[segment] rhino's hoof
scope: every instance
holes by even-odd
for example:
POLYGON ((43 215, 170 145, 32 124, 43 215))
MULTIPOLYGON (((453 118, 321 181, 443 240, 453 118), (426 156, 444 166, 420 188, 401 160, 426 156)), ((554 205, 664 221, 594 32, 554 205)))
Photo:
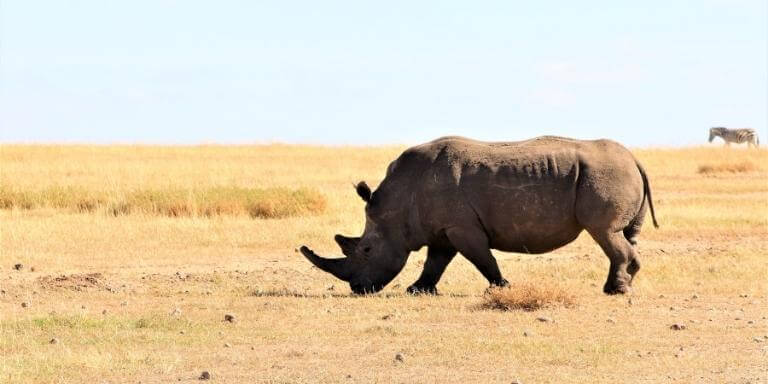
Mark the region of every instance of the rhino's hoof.
POLYGON ((604 293, 608 295, 625 294, 630 293, 630 288, 628 284, 610 284, 606 283, 603 289, 604 293))
POLYGON ((412 285, 407 288, 406 292, 409 294, 414 295, 436 295, 438 294, 437 290, 435 286, 420 286, 412 285))

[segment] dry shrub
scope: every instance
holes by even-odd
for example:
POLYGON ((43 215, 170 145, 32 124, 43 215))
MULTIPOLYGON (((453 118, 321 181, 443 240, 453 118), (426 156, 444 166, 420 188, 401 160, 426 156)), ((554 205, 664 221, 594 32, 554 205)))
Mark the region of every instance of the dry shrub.
POLYGON ((506 287, 489 289, 484 296, 484 301, 481 305, 481 309, 489 309, 509 311, 514 310, 533 311, 544 308, 557 307, 559 306, 570 307, 575 304, 574 297, 561 287, 556 285, 551 284, 533 283, 524 282, 522 283, 513 283, 506 287))
POLYGON ((744 161, 736 163, 723 163, 714 165, 708 164, 701 165, 698 169, 698 173, 703 174, 728 173, 741 173, 757 171, 758 167, 753 163, 749 161, 744 161))
POLYGON ((278 218, 322 213, 326 207, 326 199, 316 191, 305 189, 294 190, 283 188, 272 188, 266 189, 231 187, 214 187, 200 190, 166 189, 138 190, 119 194, 73 187, 54 187, 37 191, 21 191, 0 187, 0 209, 22 209, 26 210, 40 208, 68 209, 75 212, 88 213, 100 210, 109 215, 118 216, 133 213, 139 213, 173 217, 206 217, 226 215, 235 216, 241 215, 256 218, 278 218))

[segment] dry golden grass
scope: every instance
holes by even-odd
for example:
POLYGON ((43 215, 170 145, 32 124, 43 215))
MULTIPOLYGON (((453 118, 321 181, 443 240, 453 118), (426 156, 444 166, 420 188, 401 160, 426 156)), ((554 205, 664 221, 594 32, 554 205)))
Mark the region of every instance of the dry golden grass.
POLYGON ((750 161, 744 161, 737 163, 730 163, 716 164, 714 165, 710 164, 706 164, 699 166, 698 171, 699 173, 704 174, 725 173, 724 172, 736 173, 753 172, 759 169, 755 164, 750 161))
POLYGON ((86 213, 97 212, 114 216, 137 213, 175 217, 206 217, 224 215, 242 215, 257 218, 276 218, 321 213, 326 207, 325 198, 318 192, 304 188, 296 190, 284 188, 272 188, 262 189, 235 187, 215 187, 204 189, 185 189, 173 188, 151 190, 115 191, 91 190, 76 186, 50 187, 40 190, 14 190, 0 185, 0 209, 33 209, 50 208, 72 212, 86 213))
POLYGON ((488 290, 484 297, 485 301, 481 304, 480 308, 509 311, 514 310, 535 311, 543 308, 564 307, 572 307, 575 303, 575 297, 565 289, 550 282, 544 282, 536 283, 526 282, 522 283, 518 282, 503 288, 496 287, 488 290))
MULTIPOLYGON (((768 151, 699 148, 634 150, 649 173, 661 229, 646 225, 638 240, 641 265, 632 296, 604 296, 601 291, 609 261, 587 234, 551 254, 529 255, 494 252, 505 277, 516 286, 564 287, 578 305, 550 305, 534 311, 477 310, 485 301, 486 282, 469 262, 457 256, 439 284, 442 297, 413 297, 403 292, 419 275, 426 252, 413 253, 405 269, 380 295, 352 297, 347 286, 314 268, 293 250, 305 243, 324 256, 339 255, 333 234, 360 234, 364 224, 363 205, 351 185, 362 179, 375 186, 403 147, 215 146, 172 147, 4 145, 0 147, 0 188, 33 194, 68 187, 88 195, 129 196, 136 191, 305 190, 320 194, 326 202, 322 212, 265 219, 244 214, 169 216, 142 210, 119 216, 51 204, 49 198, 29 209, 0 209, 0 383, 137 383, 195 382, 203 369, 212 372, 212 382, 322 382, 458 382, 595 383, 671 382, 756 383, 766 381, 765 353, 768 311, 768 151), (700 165, 752 163, 758 168, 749 172, 699 174, 700 165), (686 331, 669 330, 672 323, 685 323, 686 331), (553 323, 536 322, 538 316, 552 317, 553 323), (223 321, 226 313, 235 314, 237 322, 223 321), (12 268, 17 262, 25 266, 20 272, 12 268)), ((514 293, 523 301, 534 294, 514 293)))

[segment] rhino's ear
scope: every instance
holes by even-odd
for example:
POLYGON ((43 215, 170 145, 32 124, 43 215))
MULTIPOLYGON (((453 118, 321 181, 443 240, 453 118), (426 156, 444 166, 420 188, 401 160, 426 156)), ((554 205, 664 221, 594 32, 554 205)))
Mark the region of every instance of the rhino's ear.
POLYGON ((356 186, 356 191, 359 196, 366 202, 370 202, 371 198, 371 190, 367 184, 366 185, 365 181, 360 181, 356 186))

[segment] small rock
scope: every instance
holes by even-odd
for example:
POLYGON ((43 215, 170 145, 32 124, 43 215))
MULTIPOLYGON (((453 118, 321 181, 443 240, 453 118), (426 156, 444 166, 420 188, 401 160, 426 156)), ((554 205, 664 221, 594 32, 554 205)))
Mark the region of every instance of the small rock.
POLYGON ((763 341, 764 340, 758 337, 754 337, 753 340, 754 341, 758 343, 762 343, 763 341))
POLYGON ((54 337, 55 338, 53 338, 48 342, 51 344, 57 344, 59 343, 59 339, 54 337))
POLYGON ((388 314, 383 316, 379 319, 384 320, 388 320, 393 317, 392 316, 391 314, 388 314))
POLYGON ((254 348, 256 347, 252 346, 249 348, 253 351, 256 349, 254 348))
POLYGON ((184 330, 180 330, 179 333, 179 334, 183 334, 181 335, 185 334, 185 331, 184 330))
POLYGON ((85 305, 81 305, 81 309, 85 310, 86 309, 87 309, 85 305))
POLYGON ((397 353, 395 356, 395 361, 398 362, 404 362, 404 357, 402 353, 397 353))
POLYGON ((543 316, 541 316, 536 318, 536 320, 540 322, 544 322, 546 323, 553 322, 553 320, 549 317, 543 316))
POLYGON ((331 285, 327 287, 326 290, 329 291, 333 291, 335 290, 335 286, 333 285, 331 285))
POLYGON ((532 331, 528 330, 526 330, 523 332, 523 336, 526 337, 532 337, 534 335, 532 331))
POLYGON ((657 297, 660 298, 665 298, 665 295, 661 294, 657 297))
POLYGON ((177 307, 178 308, 174 308, 170 313, 170 316, 180 316, 182 312, 181 313, 181 309, 177 307))
POLYGON ((748 296, 748 294, 744 293, 742 294, 740 294, 739 297, 743 298, 747 298, 748 296))
POLYGON ((207 371, 203 371, 199 377, 198 379, 201 380, 210 380, 211 376, 209 372, 207 371))
POLYGON ((675 309, 676 308, 672 306, 670 307, 669 308, 670 311, 674 311, 675 309))
POLYGON ((224 318, 224 322, 225 321, 232 323, 236 322, 236 318, 234 314, 225 314, 224 318))
POLYGON ((37 269, 33 266, 31 267, 30 268, 30 272, 35 272, 36 270, 37 269))
POLYGON ((21 305, 24 308, 26 308, 30 305, 26 302, 22 302, 21 305))
POLYGON ((670 329, 675 330, 684 330, 687 328, 686 325, 678 323, 675 323, 670 326, 670 329))
POLYGON ((608 318, 606 321, 606 322, 611 323, 616 323, 616 320, 612 318, 608 318))
POLYGON ((23 264, 19 263, 18 263, 13 266, 13 267, 15 270, 20 271, 24 268, 23 264))
POLYGON ((746 323, 750 324, 754 324, 754 321, 752 320, 750 320, 746 323))
POLYGON ((735 316, 734 320, 738 321, 742 319, 740 317, 736 317, 735 316))
POLYGON ((226 348, 231 348, 231 344, 229 343, 225 343, 224 346, 226 348))
POLYGON ((697 294, 693 294, 692 297, 692 299, 698 299, 699 297, 697 294))

